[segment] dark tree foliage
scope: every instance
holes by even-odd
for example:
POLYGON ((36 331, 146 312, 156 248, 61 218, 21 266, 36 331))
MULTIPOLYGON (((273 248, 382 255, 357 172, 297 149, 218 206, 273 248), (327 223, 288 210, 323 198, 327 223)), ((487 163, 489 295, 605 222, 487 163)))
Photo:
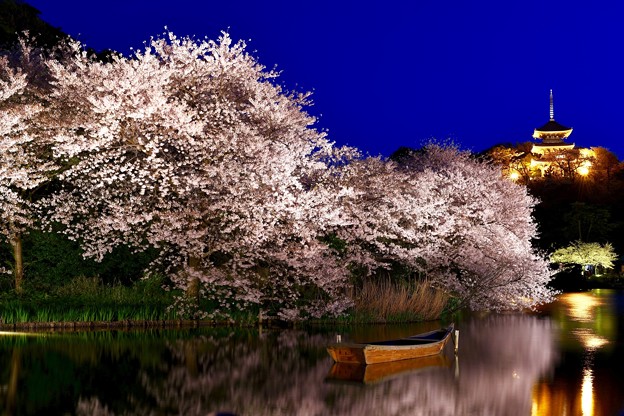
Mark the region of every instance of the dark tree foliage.
POLYGON ((54 27, 39 18, 40 11, 25 2, 18 0, 0 0, 0 48, 8 48, 17 41, 19 35, 26 31, 34 38, 34 42, 36 46, 51 46, 56 44, 61 39, 67 37, 60 28, 54 27))
MULTIPOLYGON (((77 242, 71 241, 61 234, 52 232, 44 232, 33 230, 28 234, 24 236, 24 243, 26 256, 25 265, 25 272, 29 279, 29 284, 37 290, 47 290, 65 284, 73 278, 81 276, 91 277, 98 276, 102 284, 112 285, 119 284, 129 286, 141 279, 150 262, 155 259, 157 252, 153 249, 140 253, 133 253, 129 248, 122 246, 117 248, 99 263, 82 257, 82 251, 77 242)), ((10 249, 7 244, 1 244, 0 249, 0 267, 11 267, 10 249)), ((12 279, 6 275, 0 275, 0 292, 10 290, 12 286, 12 279)))
POLYGON ((587 242, 612 243, 617 253, 624 253, 624 177, 613 176, 608 184, 603 180, 593 180, 573 181, 560 178, 532 181, 528 185, 528 190, 540 200, 535 210, 534 215, 539 225, 540 237, 536 242, 540 248, 550 252, 557 248, 567 246, 573 241, 580 239, 587 242))
MULTIPOLYGON (((0 0, 0 49, 10 50, 19 37, 27 33, 29 41, 32 45, 43 48, 50 48, 58 43, 60 40, 69 37, 61 29, 53 26, 42 20, 39 16, 41 12, 34 7, 21 0, 0 0)), ((97 52, 94 49, 86 47, 87 51, 95 56, 97 60, 104 62, 110 62, 117 52, 107 49, 97 52)))
POLYGON ((404 164, 413 158, 414 153, 420 151, 418 150, 403 146, 401 146, 394 152, 390 155, 389 159, 402 165, 404 164))

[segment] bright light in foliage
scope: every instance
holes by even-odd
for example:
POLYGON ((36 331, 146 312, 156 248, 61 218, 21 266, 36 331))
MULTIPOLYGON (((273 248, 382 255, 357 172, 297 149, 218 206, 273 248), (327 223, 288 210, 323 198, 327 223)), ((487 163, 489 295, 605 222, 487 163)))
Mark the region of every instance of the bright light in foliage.
POLYGON ((589 174, 589 168, 585 166, 580 166, 577 171, 580 175, 585 176, 589 174))

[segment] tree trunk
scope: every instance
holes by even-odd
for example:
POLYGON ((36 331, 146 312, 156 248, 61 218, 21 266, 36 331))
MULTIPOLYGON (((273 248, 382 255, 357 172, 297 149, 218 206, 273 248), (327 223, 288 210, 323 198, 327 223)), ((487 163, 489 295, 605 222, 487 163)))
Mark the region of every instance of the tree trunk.
POLYGON ((11 237, 10 242, 13 250, 14 264, 15 289, 17 293, 22 293, 23 289, 22 285, 24 276, 23 260, 22 241, 22 237, 20 233, 17 232, 11 237))
MULTIPOLYGON (((193 301, 199 302, 199 295, 200 283, 198 278, 194 276, 191 276, 186 291, 186 296, 190 299, 195 300, 193 301)), ((198 270, 200 266, 200 259, 196 257, 190 257, 188 262, 188 266, 194 271, 198 270)))

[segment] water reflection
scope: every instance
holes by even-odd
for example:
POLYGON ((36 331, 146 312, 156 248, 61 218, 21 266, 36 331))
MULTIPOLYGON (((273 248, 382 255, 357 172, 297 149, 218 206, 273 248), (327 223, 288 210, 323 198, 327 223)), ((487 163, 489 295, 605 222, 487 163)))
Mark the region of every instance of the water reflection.
MULTIPOLYGON (((614 415, 623 409, 624 367, 622 344, 618 338, 617 303, 611 294, 589 293, 587 299, 577 296, 565 297, 541 315, 491 315, 483 317, 468 317, 458 323, 461 333, 459 356, 454 358, 452 345, 448 344, 444 355, 425 360, 410 360, 398 365, 341 368, 334 365, 324 348, 335 339, 336 331, 269 331, 220 329, 134 333, 113 332, 61 335, 42 337, 0 336, 0 412, 7 414, 57 414, 102 415, 168 414, 207 415, 227 412, 238 415, 507 415, 614 415)), ((340 332, 345 339, 371 339, 370 330, 399 337, 431 328, 378 326, 346 329, 340 332)))
POLYGON ((586 367, 583 371, 583 378, 581 390, 581 408, 583 416, 593 416, 594 412, 593 380, 592 368, 586 367))
POLYGON ((557 359, 557 355, 553 327, 551 320, 521 315, 495 316, 482 320, 472 320, 463 330, 465 342, 460 347, 460 360, 461 366, 460 379, 462 387, 459 399, 462 405, 458 414, 527 415, 531 413, 533 386, 551 371, 557 359))
MULTIPOLYGON (((552 366, 555 355, 550 321, 529 316, 495 316, 466 323, 462 330, 461 369, 452 357, 452 346, 447 346, 446 356, 435 357, 432 363, 414 362, 412 368, 400 368, 393 372, 386 368, 367 368, 364 372, 378 381, 372 385, 349 385, 324 382, 333 363, 324 350, 334 334, 291 331, 260 333, 254 331, 194 331, 186 333, 152 333, 141 336, 123 333, 91 334, 30 339, 13 337, 11 342, 0 341, 2 408, 10 414, 169 414, 204 415, 221 411, 244 415, 322 415, 485 414, 526 415, 530 410, 532 385, 552 366)), ((357 328, 347 336, 358 337, 357 328)))
POLYGON ((534 388, 534 398, 533 415, 593 415, 617 415, 624 411, 624 398, 621 393, 624 386, 622 347, 618 339, 622 331, 622 311, 617 309, 622 300, 622 294, 612 291, 597 290, 589 292, 564 294, 560 296, 558 301, 545 311, 557 322, 560 329, 560 341, 561 359, 552 377, 543 380, 534 388))
POLYGON ((559 301, 567 306, 567 312, 570 319, 579 322, 592 322, 594 315, 594 311, 597 306, 602 304, 601 303, 598 298, 590 292, 586 292, 582 293, 569 293, 560 296, 559 301))
POLYGON ((451 368, 453 362, 446 353, 417 358, 384 363, 373 364, 369 365, 353 363, 334 363, 331 368, 326 378, 327 381, 334 382, 340 382, 370 384, 377 383, 401 376, 411 373, 430 371, 434 371, 441 367, 451 368))
POLYGON ((559 296, 558 302, 553 305, 552 315, 561 327, 563 334, 563 341, 567 347, 573 347, 578 341, 582 350, 595 350, 599 348, 608 347, 610 340, 614 340, 617 332, 618 314, 615 301, 619 295, 615 292, 606 290, 596 290, 589 292, 564 294, 559 296))

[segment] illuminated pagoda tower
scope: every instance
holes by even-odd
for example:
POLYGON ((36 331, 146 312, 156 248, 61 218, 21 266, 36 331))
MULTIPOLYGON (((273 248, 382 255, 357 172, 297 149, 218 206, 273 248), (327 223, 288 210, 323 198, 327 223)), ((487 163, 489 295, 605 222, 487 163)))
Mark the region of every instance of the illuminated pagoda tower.
POLYGON ((575 148, 575 144, 565 142, 572 132, 572 128, 564 126, 555 121, 554 114, 553 93, 550 89, 550 118, 548 122, 542 126, 534 130, 533 137, 540 141, 533 144, 531 152, 532 154, 531 167, 539 171, 541 176, 546 176, 554 173, 561 176, 572 177, 574 173, 584 176, 588 174, 591 166, 591 160, 595 155, 593 150, 584 148, 575 148))
POLYGON ((550 118, 548 122, 542 126, 534 130, 533 137, 534 138, 542 141, 533 145, 532 152, 535 155, 544 155, 549 152, 573 149, 576 145, 565 143, 564 140, 568 138, 572 132, 572 128, 564 126, 555 121, 554 116, 553 94, 551 88, 550 93, 550 118))

